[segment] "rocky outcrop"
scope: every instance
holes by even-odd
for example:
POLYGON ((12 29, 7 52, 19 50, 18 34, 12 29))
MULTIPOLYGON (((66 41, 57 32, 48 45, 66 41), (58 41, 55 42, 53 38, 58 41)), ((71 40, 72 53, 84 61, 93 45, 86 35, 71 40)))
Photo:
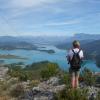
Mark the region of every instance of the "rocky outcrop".
POLYGON ((44 81, 39 84, 38 85, 37 87, 33 87, 33 89, 26 91, 25 94, 24 99, 29 100, 53 100, 54 98, 54 94, 64 89, 65 87, 65 85, 63 84, 61 85, 59 84, 60 82, 59 83, 60 79, 56 77, 51 77, 53 78, 48 79, 50 80, 44 81))
POLYGON ((98 92, 100 89, 92 86, 91 87, 89 86, 87 87, 89 91, 88 92, 88 99, 91 100, 95 100, 97 96, 98 92))
POLYGON ((9 69, 7 68, 9 67, 0 67, 0 80, 3 80, 9 69))

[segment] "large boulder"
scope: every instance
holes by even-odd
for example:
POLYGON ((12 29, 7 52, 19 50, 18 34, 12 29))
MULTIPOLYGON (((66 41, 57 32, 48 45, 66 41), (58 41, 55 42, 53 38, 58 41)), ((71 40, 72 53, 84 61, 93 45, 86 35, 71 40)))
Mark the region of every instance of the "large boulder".
POLYGON ((34 88, 28 91, 26 91, 24 98, 26 100, 54 100, 54 94, 64 89, 65 87, 65 85, 64 84, 60 85, 59 82, 59 78, 55 77, 50 78, 49 80, 41 82, 42 83, 39 83, 37 87, 32 87, 34 88))

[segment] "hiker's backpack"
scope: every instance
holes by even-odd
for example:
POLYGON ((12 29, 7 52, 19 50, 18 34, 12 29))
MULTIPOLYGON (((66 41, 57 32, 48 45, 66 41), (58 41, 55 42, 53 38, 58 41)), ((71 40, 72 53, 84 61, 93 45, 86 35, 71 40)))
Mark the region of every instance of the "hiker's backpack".
POLYGON ((70 59, 70 64, 72 69, 76 69, 76 70, 80 69, 81 65, 81 60, 79 54, 81 50, 79 50, 76 54, 72 48, 73 56, 71 60, 70 59))

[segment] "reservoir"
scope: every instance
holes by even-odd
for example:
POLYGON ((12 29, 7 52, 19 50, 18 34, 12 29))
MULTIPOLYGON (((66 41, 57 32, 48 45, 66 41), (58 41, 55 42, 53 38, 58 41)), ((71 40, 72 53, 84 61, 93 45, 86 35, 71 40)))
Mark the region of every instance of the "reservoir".
MULTIPOLYGON (((4 63, 7 64, 22 62, 25 64, 25 65, 35 63, 33 62, 47 61, 47 60, 58 64, 60 67, 61 68, 65 70, 68 70, 69 66, 66 58, 67 52, 67 50, 63 50, 59 49, 54 46, 50 45, 51 46, 45 45, 38 45, 38 50, 25 50, 21 49, 15 50, 0 50, 0 55, 12 55, 19 56, 23 58, 28 58, 26 59, 21 59, 11 58, 13 59, 6 58, 2 59, 4 58, 0 58, 1 61, 5 60, 4 61, 4 63), (43 51, 38 51, 40 50, 54 50, 55 53, 50 53, 43 51)), ((82 67, 86 67, 90 69, 95 72, 100 72, 100 68, 97 67, 94 61, 89 61, 91 60, 87 61, 85 65, 82 67)))

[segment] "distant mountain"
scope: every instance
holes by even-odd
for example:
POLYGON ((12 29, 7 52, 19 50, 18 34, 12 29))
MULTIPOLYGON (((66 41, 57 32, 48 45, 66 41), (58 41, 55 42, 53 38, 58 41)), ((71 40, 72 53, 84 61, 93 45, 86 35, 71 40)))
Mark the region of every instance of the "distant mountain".
MULTIPOLYGON (((66 42, 68 41, 61 43, 60 43, 56 45, 55 46, 60 49, 66 49, 64 50, 71 48, 72 48, 72 44, 73 40, 69 40, 71 41, 66 42)), ((79 40, 82 46, 83 44, 84 46, 84 44, 93 42, 95 40, 82 40, 76 39, 74 40, 79 40)))
POLYGON ((79 34, 75 34, 74 36, 67 38, 65 38, 67 39, 60 43, 59 41, 58 44, 55 46, 61 49, 66 49, 71 48, 73 40, 74 41, 75 40, 79 40, 82 45, 88 43, 90 43, 96 40, 100 40, 100 35, 96 34, 97 35, 93 34, 89 34, 81 33, 77 33, 79 34))
POLYGON ((87 43, 83 45, 82 46, 83 49, 86 57, 87 58, 91 59, 89 58, 95 59, 98 66, 100 67, 100 40, 95 40, 95 41, 88 43, 87 43))
POLYGON ((64 40, 65 42, 67 37, 63 36, 15 36, 17 37, 13 36, 0 36, 0 42, 19 42, 17 41, 22 42, 22 41, 25 42, 33 44, 48 44, 55 45, 53 44, 63 43, 64 40))
POLYGON ((13 42, 11 41, 15 42, 16 40, 16 42, 20 40, 21 42, 21 39, 16 38, 18 37, 10 36, 0 36, 0 42, 13 42))
POLYGON ((88 34, 82 33, 79 33, 75 34, 76 35, 70 37, 64 36, 0 36, 0 42, 13 42, 11 41, 15 42, 19 41, 22 42, 22 41, 34 44, 49 44, 56 45, 60 43, 61 45, 61 43, 65 43, 72 42, 74 40, 80 40, 81 41, 86 40, 83 42, 87 41, 85 42, 89 41, 90 42, 94 40, 99 40, 100 39, 100 35, 96 34, 97 35, 93 34, 88 34))
POLYGON ((25 41, 30 43, 41 44, 47 44, 54 45, 59 43, 63 43, 64 40, 65 42, 67 37, 63 36, 27 36, 29 37, 23 36, 25 37, 20 37, 21 39, 25 41))
POLYGON ((100 35, 98 34, 91 34, 81 33, 77 33, 79 34, 75 34, 72 38, 74 39, 85 40, 99 40, 100 39, 100 35))
POLYGON ((37 49, 36 44, 41 45, 41 44, 54 45, 60 43, 58 42, 62 43, 64 43, 62 42, 66 40, 66 37, 62 36, 61 37, 57 36, 0 36, 0 49, 5 49, 9 50, 16 49, 37 49))
POLYGON ((37 48, 37 46, 33 45, 33 44, 21 41, 14 41, 10 42, 12 41, 6 42, 8 41, 3 41, 1 42, 0 40, 0 49, 7 50, 20 49, 21 49, 34 50, 32 49, 36 50, 37 48))
POLYGON ((91 42, 83 44, 82 43, 82 48, 86 50, 87 52, 91 53, 95 53, 96 54, 100 53, 100 40, 96 40, 91 42))

